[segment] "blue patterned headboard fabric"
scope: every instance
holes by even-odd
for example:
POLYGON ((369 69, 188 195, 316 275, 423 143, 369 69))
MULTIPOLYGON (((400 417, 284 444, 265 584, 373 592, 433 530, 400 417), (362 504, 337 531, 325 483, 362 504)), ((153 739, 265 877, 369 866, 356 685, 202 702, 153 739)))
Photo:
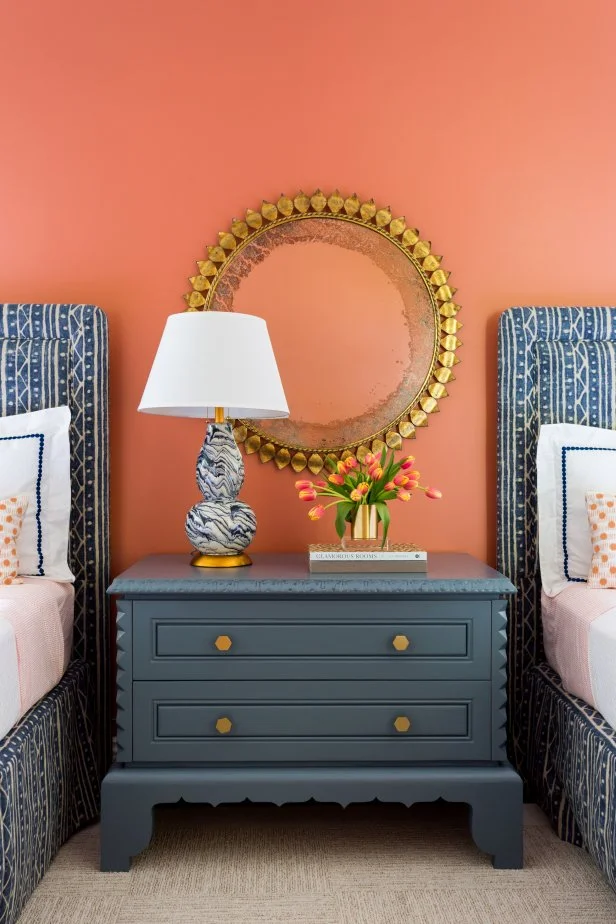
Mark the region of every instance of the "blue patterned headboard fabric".
POLYGON ((509 712, 511 755, 519 768, 525 750, 528 731, 528 670, 543 658, 540 606, 540 587, 537 536, 536 452, 540 424, 564 422, 616 429, 616 307, 514 307, 505 311, 500 318, 498 338, 498 389, 497 566, 517 587, 518 593, 511 603, 509 637, 509 712))
POLYGON ((110 741, 107 693, 108 607, 106 592, 109 580, 108 399, 107 319, 101 309, 92 305, 64 304, 1 304, 0 309, 0 417, 67 404, 71 410, 71 460, 72 506, 70 534, 70 563, 74 574, 76 599, 73 656, 88 661, 96 681, 96 713, 91 719, 97 725, 101 764, 105 764, 110 741))

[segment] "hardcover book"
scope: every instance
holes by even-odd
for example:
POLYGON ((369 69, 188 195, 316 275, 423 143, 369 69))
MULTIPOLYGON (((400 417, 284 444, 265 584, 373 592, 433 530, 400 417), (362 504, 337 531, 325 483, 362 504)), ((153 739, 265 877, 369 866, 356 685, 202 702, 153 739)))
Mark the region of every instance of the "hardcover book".
POLYGON ((392 572, 423 573, 427 572, 427 552, 412 544, 406 543, 393 543, 381 550, 359 551, 349 551, 336 544, 315 544, 309 546, 309 567, 311 572, 320 573, 379 573, 392 572))

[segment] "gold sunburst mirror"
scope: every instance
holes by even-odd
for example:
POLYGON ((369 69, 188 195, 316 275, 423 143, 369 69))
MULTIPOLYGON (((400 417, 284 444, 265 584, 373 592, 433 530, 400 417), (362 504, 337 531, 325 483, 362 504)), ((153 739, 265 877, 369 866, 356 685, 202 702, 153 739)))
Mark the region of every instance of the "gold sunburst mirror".
POLYGON ((394 217, 390 207, 380 208, 371 200, 362 202, 356 195, 345 197, 337 190, 328 196, 318 190, 312 195, 280 196, 277 202, 263 201, 260 210, 247 209, 244 219, 233 219, 229 230, 218 233, 218 243, 207 248, 207 259, 197 261, 198 274, 189 278, 193 289, 184 296, 189 311, 218 310, 256 314, 266 319, 291 412, 291 418, 273 421, 237 421, 233 432, 248 454, 258 453, 261 461, 319 474, 327 455, 340 457, 353 452, 360 458, 370 450, 401 447, 402 439, 415 437, 417 429, 426 426, 453 378, 453 367, 458 361, 459 306, 453 299, 456 290, 449 285, 449 273, 416 228, 409 227, 404 217, 394 217))

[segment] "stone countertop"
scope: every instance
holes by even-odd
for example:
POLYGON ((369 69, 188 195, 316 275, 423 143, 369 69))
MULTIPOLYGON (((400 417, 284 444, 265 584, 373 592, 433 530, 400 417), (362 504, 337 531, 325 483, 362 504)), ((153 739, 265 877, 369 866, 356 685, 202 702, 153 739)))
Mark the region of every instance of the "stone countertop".
POLYGON ((116 577, 109 588, 108 593, 126 596, 156 595, 287 594, 398 594, 413 595, 462 593, 495 597, 515 592, 515 587, 505 576, 468 554, 449 552, 428 553, 428 573, 309 573, 308 552, 304 553, 254 554, 252 566, 215 569, 193 567, 190 563, 191 554, 157 555, 144 558, 116 577))

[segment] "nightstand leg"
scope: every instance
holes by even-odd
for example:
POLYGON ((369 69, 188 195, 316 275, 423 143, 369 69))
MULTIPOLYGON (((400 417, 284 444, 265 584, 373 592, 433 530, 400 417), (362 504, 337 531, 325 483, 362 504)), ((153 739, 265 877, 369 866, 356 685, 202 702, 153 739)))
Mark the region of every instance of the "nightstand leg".
POLYGON ((129 871, 131 859, 147 847, 151 839, 153 806, 148 792, 131 784, 133 782, 128 775, 124 776, 121 770, 112 770, 102 782, 101 797, 101 850, 100 867, 101 871, 129 871))
POLYGON ((472 837, 478 848, 493 856, 493 866, 497 869, 518 869, 523 867, 523 797, 521 780, 516 778, 497 783, 486 783, 479 787, 475 799, 469 799, 472 837))

